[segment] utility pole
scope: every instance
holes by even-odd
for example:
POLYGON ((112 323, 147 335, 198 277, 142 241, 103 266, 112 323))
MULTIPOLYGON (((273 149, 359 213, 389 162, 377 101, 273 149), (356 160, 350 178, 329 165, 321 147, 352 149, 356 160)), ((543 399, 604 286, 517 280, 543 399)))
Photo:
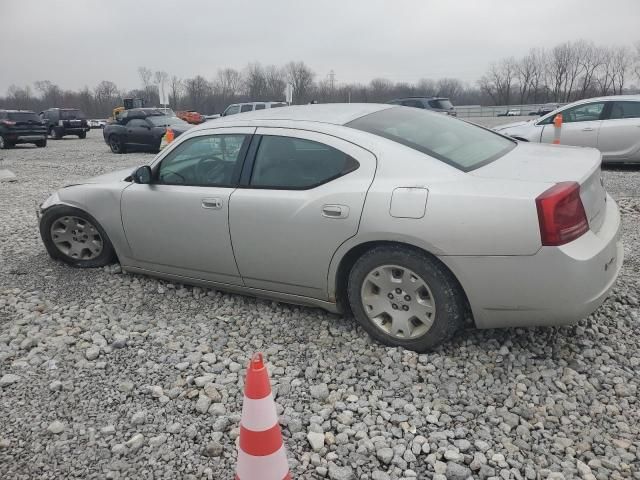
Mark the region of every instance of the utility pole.
POLYGON ((329 72, 328 76, 330 89, 333 90, 334 90, 335 86, 335 73, 333 69, 329 72))

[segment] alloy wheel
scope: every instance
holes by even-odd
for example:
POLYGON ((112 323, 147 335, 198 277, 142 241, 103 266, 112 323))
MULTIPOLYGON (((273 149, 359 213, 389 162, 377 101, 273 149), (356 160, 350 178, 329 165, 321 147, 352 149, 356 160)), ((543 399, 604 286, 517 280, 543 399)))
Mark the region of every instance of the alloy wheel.
POLYGON ((50 232, 52 241, 58 250, 65 255, 76 260, 91 260, 99 256, 103 249, 103 239, 95 226, 90 222, 83 218, 72 216, 65 216, 57 219, 51 225, 50 232))
POLYGON ((435 320, 436 310, 435 300, 427 282, 414 272, 406 267, 394 265, 382 265, 371 270, 364 279, 361 289, 361 299, 365 313, 374 325, 388 335, 398 339, 414 339, 427 333, 435 320))

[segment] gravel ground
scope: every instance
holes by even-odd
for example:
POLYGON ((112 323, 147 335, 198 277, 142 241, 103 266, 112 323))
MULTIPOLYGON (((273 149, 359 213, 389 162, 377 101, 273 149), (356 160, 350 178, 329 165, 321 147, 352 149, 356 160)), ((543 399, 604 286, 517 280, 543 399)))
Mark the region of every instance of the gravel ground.
POLYGON ((137 275, 122 274, 118 265, 96 270, 75 270, 48 258, 37 233, 34 206, 56 188, 82 178, 150 161, 151 154, 112 155, 95 130, 86 140, 51 141, 46 150, 26 147, 0 152, 0 167, 15 171, 19 181, 0 185, 0 479, 92 478, 188 478, 233 479, 244 372, 250 353, 263 350, 269 363, 293 477, 378 480, 399 478, 442 479, 490 478, 501 479, 640 479, 639 316, 640 171, 633 168, 605 171, 606 186, 621 202, 627 260, 613 294, 598 311, 574 327, 485 331, 469 329, 434 353, 421 355, 372 343, 353 321, 321 311, 169 283, 137 275))

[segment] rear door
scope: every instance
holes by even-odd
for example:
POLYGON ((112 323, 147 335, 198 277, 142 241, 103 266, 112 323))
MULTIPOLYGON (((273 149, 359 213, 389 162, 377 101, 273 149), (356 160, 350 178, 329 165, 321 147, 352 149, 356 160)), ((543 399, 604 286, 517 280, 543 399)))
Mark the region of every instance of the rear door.
POLYGON ((603 155, 603 159, 607 161, 640 161, 640 101, 613 101, 607 118, 602 123, 599 134, 598 143, 598 147, 603 155))
POLYGON ((282 128, 257 128, 240 186, 230 197, 230 231, 238 268, 246 286, 256 288, 322 299, 327 299, 327 274, 332 255, 342 243, 356 234, 367 191, 373 179, 376 166, 376 158, 369 152, 351 143, 322 133, 282 128))
MULTIPOLYGON (((605 110, 606 102, 601 101, 599 102, 592 102, 579 105, 561 111, 563 118, 563 123, 561 129, 560 143, 564 145, 568 145, 597 148, 598 144, 598 136, 605 110)), ((541 143, 553 143, 554 133, 553 115, 541 123, 544 127, 541 134, 541 143)))

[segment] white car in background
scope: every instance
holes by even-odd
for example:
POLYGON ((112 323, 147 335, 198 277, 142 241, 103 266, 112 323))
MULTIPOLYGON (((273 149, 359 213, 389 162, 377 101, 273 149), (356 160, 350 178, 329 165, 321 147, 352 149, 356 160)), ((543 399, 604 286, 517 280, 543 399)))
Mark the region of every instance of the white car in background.
POLYGON ((562 107, 538 119, 498 126, 493 130, 522 141, 545 143, 552 143, 554 138, 554 117, 561 112, 563 118, 560 140, 560 144, 596 148, 601 151, 604 163, 623 163, 640 162, 640 95, 629 95, 627 96, 611 96, 581 100, 562 107))

